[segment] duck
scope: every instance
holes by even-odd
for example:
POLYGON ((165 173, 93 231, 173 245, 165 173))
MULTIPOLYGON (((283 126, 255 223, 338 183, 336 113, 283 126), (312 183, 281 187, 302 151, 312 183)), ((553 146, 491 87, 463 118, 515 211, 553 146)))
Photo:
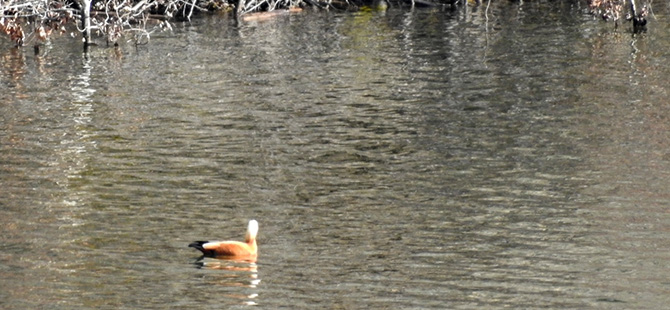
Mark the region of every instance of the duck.
POLYGON ((218 258, 223 258, 242 259, 255 260, 258 252, 256 239, 258 231, 258 222, 253 219, 249 221, 244 242, 236 241, 195 241, 189 244, 188 247, 192 247, 202 252, 203 256, 218 258))

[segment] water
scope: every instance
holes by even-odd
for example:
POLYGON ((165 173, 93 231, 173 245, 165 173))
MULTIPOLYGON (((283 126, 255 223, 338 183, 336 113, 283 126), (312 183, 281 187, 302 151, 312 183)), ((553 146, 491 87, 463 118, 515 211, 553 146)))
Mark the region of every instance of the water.
POLYGON ((670 297, 668 193, 670 154, 666 80, 670 72, 666 53, 670 40, 664 29, 665 8, 657 6, 648 33, 637 35, 591 18, 578 3, 508 2, 493 5, 486 20, 483 8, 454 11, 392 9, 384 13, 305 12, 236 28, 230 20, 217 16, 177 25, 174 33, 155 35, 148 47, 94 48, 88 59, 81 56, 81 45, 59 38, 39 56, 3 45, 1 53, 0 152, 0 309, 219 309, 223 308, 436 309, 663 309, 670 297), (200 261, 188 242, 204 239, 242 239, 247 220, 259 220, 259 261, 255 264, 208 259, 200 261))

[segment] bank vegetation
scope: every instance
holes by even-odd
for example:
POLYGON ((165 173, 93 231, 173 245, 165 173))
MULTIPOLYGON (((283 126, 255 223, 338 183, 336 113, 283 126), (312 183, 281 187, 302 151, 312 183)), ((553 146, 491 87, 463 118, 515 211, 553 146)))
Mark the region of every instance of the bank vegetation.
MULTIPOLYGON (((463 6, 489 6, 491 0, 0 0, 0 32, 16 46, 33 46, 36 52, 52 35, 69 33, 73 37, 82 39, 85 51, 93 44, 92 38, 96 37, 110 45, 114 45, 123 39, 139 44, 148 43, 152 33, 159 31, 171 30, 173 22, 186 21, 203 12, 228 12, 239 22, 265 18, 297 11, 305 7, 314 7, 326 10, 355 10, 365 6, 375 9, 386 9, 388 5, 402 7, 429 6, 440 7, 453 10, 463 6)), ((589 12, 594 16, 610 21, 617 27, 627 22, 631 22, 634 31, 644 31, 651 8, 644 0, 586 0, 589 12)))

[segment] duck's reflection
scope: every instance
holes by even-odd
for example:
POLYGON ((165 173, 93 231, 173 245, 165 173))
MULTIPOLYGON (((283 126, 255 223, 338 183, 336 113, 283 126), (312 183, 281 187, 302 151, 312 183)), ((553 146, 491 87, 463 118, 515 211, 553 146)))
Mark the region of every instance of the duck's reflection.
POLYGON ((232 299, 240 300, 242 304, 249 305, 257 305, 256 300, 259 296, 257 292, 257 288, 261 281, 258 275, 258 266, 255 260, 241 260, 225 258, 211 258, 203 256, 194 262, 197 268, 205 270, 218 271, 211 277, 207 277, 207 285, 213 285, 234 288, 238 288, 222 295, 232 299))

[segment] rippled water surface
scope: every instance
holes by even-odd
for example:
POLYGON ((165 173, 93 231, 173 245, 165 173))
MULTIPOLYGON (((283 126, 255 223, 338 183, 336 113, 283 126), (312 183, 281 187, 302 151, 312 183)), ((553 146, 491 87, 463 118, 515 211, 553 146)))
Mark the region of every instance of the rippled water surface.
POLYGON ((155 34, 148 46, 97 47, 85 58, 77 41, 60 37, 35 57, 30 49, 12 49, 6 39, 0 46, 0 309, 239 309, 254 306, 264 309, 536 309, 663 309, 670 301, 670 163, 669 44, 665 8, 658 7, 646 33, 637 35, 587 16, 583 3, 541 2, 495 3, 486 14, 482 6, 453 11, 391 8, 388 12, 343 13, 311 11, 238 26, 222 16, 200 17, 190 24, 177 24, 173 33, 155 34), (188 242, 205 239, 241 239, 248 219, 259 220, 259 259, 256 264, 210 259, 200 261, 188 242))

